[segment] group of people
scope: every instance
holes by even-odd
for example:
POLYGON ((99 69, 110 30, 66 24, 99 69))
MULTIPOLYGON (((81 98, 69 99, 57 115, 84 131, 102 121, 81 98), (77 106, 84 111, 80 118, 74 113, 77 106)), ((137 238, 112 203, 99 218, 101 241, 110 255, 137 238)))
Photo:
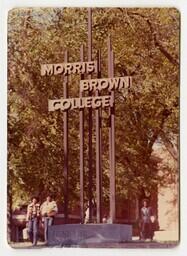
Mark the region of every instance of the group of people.
POLYGON ((31 202, 28 206, 27 209, 27 214, 26 218, 29 237, 29 238, 33 245, 37 245, 39 227, 39 223, 41 220, 44 225, 44 238, 47 245, 48 239, 48 227, 52 225, 54 221, 54 218, 58 211, 57 203, 53 200, 52 195, 47 195, 46 200, 45 202, 44 202, 40 205, 39 201, 37 197, 32 197, 31 202))
MULTIPOLYGON (((57 214, 58 210, 56 202, 53 199, 51 195, 48 195, 45 202, 44 202, 40 205, 39 201, 37 197, 33 197, 30 204, 28 205, 27 210, 27 216, 26 218, 29 237, 29 238, 33 245, 37 245, 39 227, 39 223, 41 220, 44 225, 44 238, 47 245, 48 239, 48 227, 52 225, 53 225, 55 215, 57 214)), ((152 208, 148 205, 148 201, 144 198, 142 207, 140 210, 140 219, 139 223, 140 231, 140 239, 143 240, 150 239, 152 240, 154 235, 153 224, 153 220, 151 219, 153 215, 152 208)), ((89 208, 88 208, 85 215, 85 224, 89 222, 89 208)), ((108 223, 106 215, 104 219, 103 217, 103 223, 108 223)))

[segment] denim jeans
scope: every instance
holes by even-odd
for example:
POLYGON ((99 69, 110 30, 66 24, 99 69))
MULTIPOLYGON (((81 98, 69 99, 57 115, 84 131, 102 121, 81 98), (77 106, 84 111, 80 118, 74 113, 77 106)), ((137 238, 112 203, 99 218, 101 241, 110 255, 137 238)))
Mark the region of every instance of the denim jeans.
POLYGON ((52 217, 44 217, 44 238, 46 243, 48 240, 48 227, 54 224, 53 223, 54 218, 52 217))
POLYGON ((30 240, 34 246, 35 245, 37 244, 38 234, 38 219, 36 218, 31 218, 33 219, 29 220, 28 225, 28 231, 30 240))

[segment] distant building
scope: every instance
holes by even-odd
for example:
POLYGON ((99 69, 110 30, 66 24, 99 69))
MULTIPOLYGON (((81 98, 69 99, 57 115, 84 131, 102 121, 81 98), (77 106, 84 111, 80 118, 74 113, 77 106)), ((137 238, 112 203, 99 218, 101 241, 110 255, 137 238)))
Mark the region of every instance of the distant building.
POLYGON ((179 186, 178 175, 179 169, 177 161, 173 158, 164 145, 160 144, 155 144, 154 149, 153 155, 157 156, 162 159, 159 164, 161 168, 165 170, 159 171, 158 175, 163 176, 168 174, 167 183, 169 183, 162 187, 158 187, 158 199, 157 203, 158 219, 159 223, 160 231, 165 231, 159 233, 159 238, 162 240, 174 241, 179 241, 179 186), (167 166, 172 172, 167 172, 167 166))

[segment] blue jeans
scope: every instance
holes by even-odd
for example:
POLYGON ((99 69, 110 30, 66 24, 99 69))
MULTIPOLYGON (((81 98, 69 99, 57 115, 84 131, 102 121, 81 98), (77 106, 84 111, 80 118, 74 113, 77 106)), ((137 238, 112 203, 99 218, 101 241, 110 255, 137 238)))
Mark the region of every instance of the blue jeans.
POLYGON ((52 217, 44 217, 44 238, 46 243, 48 240, 48 227, 54 224, 53 223, 54 218, 52 217))
POLYGON ((28 231, 30 240, 34 246, 35 245, 37 244, 38 234, 38 219, 36 218, 31 218, 33 219, 29 220, 28 225, 28 231))

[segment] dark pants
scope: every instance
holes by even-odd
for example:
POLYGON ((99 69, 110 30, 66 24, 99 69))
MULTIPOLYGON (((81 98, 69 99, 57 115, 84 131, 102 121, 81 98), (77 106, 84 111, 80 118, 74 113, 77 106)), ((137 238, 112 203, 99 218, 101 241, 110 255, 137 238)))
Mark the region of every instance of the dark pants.
POLYGON ((44 217, 44 238, 46 243, 48 240, 48 227, 54 224, 53 223, 54 218, 52 217, 44 217))
POLYGON ((154 233, 152 226, 152 223, 151 222, 147 223, 148 222, 143 222, 141 228, 141 237, 142 239, 146 239, 150 238, 148 239, 153 239, 154 233))
POLYGON ((31 218, 33 219, 29 220, 28 225, 28 231, 30 240, 34 246, 35 245, 37 244, 38 234, 38 219, 36 218, 31 218))

